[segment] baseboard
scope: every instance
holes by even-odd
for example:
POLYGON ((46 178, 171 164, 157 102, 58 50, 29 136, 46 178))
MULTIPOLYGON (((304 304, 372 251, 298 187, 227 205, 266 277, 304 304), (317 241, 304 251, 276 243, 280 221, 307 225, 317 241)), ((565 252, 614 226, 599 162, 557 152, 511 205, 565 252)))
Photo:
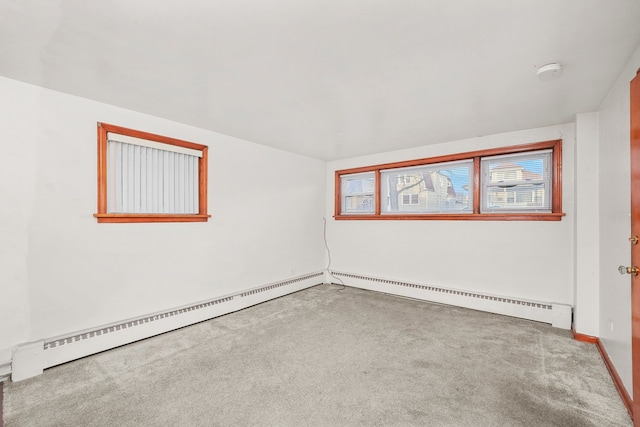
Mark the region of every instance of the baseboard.
POLYGON ((0 363, 0 382, 4 381, 5 380, 10 377, 11 373, 11 361, 9 360, 9 361, 4 363, 0 363))
POLYGON ((571 315, 572 309, 570 305, 527 300, 515 297, 501 296, 415 283, 387 279, 342 272, 332 271, 333 276, 342 280, 350 286, 424 300, 457 306, 552 324, 553 326, 567 330, 571 328, 571 315))
POLYGON ((575 330, 574 326, 572 326, 571 331, 574 339, 578 341, 588 343, 595 344, 598 342, 598 338, 594 336, 578 333, 575 330))
POLYGON ((12 357, 12 348, 8 347, 9 348, 4 348, 0 349, 0 382, 5 381, 9 377, 11 373, 12 357))
POLYGON ((631 418, 633 419, 633 402, 613 364, 602 342, 599 338, 596 338, 596 345, 611 377, 616 388, 631 418))
POLYGON ((610 358, 601 340, 597 337, 589 335, 577 333, 572 325, 571 331, 574 338, 578 341, 593 344, 595 344, 607 369, 618 392, 631 418, 633 419, 633 409, 632 400, 610 358))
POLYGON ((4 383, 2 382, 0 382, 0 427, 3 427, 4 423, 3 422, 3 389, 4 383))
POLYGON ((13 353, 13 365, 22 367, 20 377, 12 379, 18 381, 36 375, 44 369, 160 334, 207 320, 323 283, 324 272, 317 272, 245 290, 213 299, 142 316, 63 335, 44 339, 40 342, 42 357, 36 362, 26 356, 22 358, 21 354, 33 354, 19 351, 24 346, 18 346, 13 353))

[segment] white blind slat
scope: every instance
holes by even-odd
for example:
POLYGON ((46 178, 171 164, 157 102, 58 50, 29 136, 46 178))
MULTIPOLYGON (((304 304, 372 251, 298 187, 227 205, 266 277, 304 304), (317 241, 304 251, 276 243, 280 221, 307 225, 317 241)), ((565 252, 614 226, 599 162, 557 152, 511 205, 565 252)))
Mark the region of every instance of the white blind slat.
POLYGON ((468 159, 464 160, 456 161, 437 163, 427 164, 423 165, 406 167, 402 168, 382 169, 381 170, 382 173, 387 172, 394 172, 398 174, 409 174, 413 172, 420 172, 426 169, 438 170, 441 169, 449 169, 461 166, 470 165, 473 163, 473 159, 468 159))
POLYGON ((522 160, 519 158, 528 158, 526 157, 533 158, 538 157, 543 154, 552 153, 553 149, 546 149, 544 150, 540 150, 533 152, 529 151, 529 152, 516 153, 512 154, 506 154, 487 157, 482 158, 483 161, 503 160, 507 158, 514 160, 522 160))
POLYGON ((174 145, 138 138, 126 135, 116 134, 118 133, 108 132, 107 137, 108 141, 113 141, 139 146, 152 148, 164 151, 167 151, 184 154, 197 157, 202 157, 202 151, 174 145))
POLYGON ((108 212, 119 213, 184 213, 193 214, 198 213, 198 157, 172 151, 160 150, 150 147, 129 144, 116 141, 109 141, 107 147, 107 173, 108 185, 107 206, 108 212))
POLYGON ((133 181, 132 185, 133 189, 133 212, 138 213, 142 212, 141 207, 141 188, 142 184, 141 180, 142 157, 141 148, 143 147, 138 146, 134 146, 133 153, 134 151, 133 166, 133 181))

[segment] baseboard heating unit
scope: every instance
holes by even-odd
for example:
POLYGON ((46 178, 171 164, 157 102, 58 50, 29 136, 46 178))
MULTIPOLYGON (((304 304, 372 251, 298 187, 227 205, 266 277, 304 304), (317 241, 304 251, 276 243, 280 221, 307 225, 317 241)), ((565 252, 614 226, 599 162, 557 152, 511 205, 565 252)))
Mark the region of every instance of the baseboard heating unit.
POLYGON ((11 375, 13 380, 17 381, 41 374, 44 369, 156 335, 207 320, 323 283, 324 279, 324 272, 316 272, 305 275, 249 289, 236 293, 168 310, 93 328, 20 345, 13 350, 11 375))
POLYGON ((451 305, 515 317, 547 323, 559 328, 569 330, 571 326, 572 309, 570 305, 527 300, 519 298, 493 295, 415 283, 380 278, 344 272, 331 271, 331 275, 343 281, 345 285, 376 291, 423 300, 451 305))

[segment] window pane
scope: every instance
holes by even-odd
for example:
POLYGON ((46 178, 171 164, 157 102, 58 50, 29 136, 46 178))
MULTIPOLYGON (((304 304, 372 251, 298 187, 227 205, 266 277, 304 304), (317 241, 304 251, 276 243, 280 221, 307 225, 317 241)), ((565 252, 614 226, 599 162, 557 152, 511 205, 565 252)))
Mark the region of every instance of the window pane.
POLYGON ((434 164, 416 167, 392 169, 381 171, 382 213, 397 213, 410 214, 433 213, 472 213, 472 175, 473 163, 471 159, 466 161, 434 164))
POLYGON ((175 151, 168 151, 114 141, 108 141, 107 150, 107 175, 110 179, 107 194, 107 213, 177 213, 198 214, 199 204, 197 195, 199 182, 198 157, 179 153, 175 151), (187 205, 186 196, 195 193, 196 197, 191 197, 187 205), (186 167, 185 162, 190 162, 192 166, 186 167))
POLYGON ((481 159, 482 177, 482 195, 481 212, 551 212, 551 150, 544 150, 539 152, 491 157, 481 159))
POLYGON ((341 196, 342 194, 341 211, 342 214, 368 214, 375 213, 375 172, 368 172, 366 173, 345 175, 341 176, 341 196))

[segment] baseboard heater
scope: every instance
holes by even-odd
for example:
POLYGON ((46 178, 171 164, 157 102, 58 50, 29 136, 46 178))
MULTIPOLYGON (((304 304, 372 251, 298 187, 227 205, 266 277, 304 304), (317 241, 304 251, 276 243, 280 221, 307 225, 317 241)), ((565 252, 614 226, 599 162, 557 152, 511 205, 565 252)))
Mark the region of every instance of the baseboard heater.
POLYGON ((0 362, 0 382, 2 382, 9 378, 11 373, 11 361, 6 361, 8 362, 0 362))
POLYGON ((572 309, 570 305, 527 300, 519 298, 493 295, 469 291, 445 288, 429 285, 374 277, 344 272, 331 271, 331 275, 343 281, 346 285, 375 291, 451 305, 547 323, 559 328, 569 330, 571 327, 572 309))
POLYGON ((11 375, 13 380, 17 381, 41 374, 44 369, 156 335, 177 329, 252 306, 275 298, 320 284, 324 282, 324 272, 316 272, 305 275, 249 289, 236 293, 164 311, 72 333, 20 345, 13 350, 11 375))

